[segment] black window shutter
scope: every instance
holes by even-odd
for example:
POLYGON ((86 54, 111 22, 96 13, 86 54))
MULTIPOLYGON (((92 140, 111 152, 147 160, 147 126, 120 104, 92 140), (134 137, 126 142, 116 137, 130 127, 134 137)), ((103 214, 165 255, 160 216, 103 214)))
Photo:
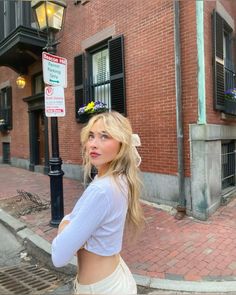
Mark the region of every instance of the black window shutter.
POLYGON ((126 102, 125 95, 125 84, 124 61, 124 40, 123 36, 119 36, 117 37, 112 39, 108 41, 109 56, 110 66, 110 78, 111 100, 111 106, 112 110, 114 110, 124 114, 126 113, 126 109, 125 102, 126 102))
POLYGON ((16 14, 15 1, 9 1, 9 8, 8 6, 9 10, 8 16, 9 26, 9 33, 15 29, 16 27, 16 14))
POLYGON ((74 58, 74 75, 75 93, 75 115, 77 120, 78 118, 78 109, 84 105, 85 98, 84 100, 84 56, 82 53, 74 58))
POLYGON ((4 37, 4 2, 2 1, 0 1, 0 42, 4 37))
POLYGON ((214 10, 212 20, 213 18, 213 59, 214 81, 214 108, 218 110, 223 110, 224 108, 224 94, 225 90, 224 71, 224 57, 223 46, 224 24, 224 19, 215 11, 214 10))
POLYGON ((31 2, 29 1, 23 1, 22 4, 22 12, 23 16, 22 17, 23 21, 23 25, 27 27, 31 27, 31 14, 32 16, 31 2))
POLYGON ((8 130, 11 130, 12 128, 12 87, 8 87, 6 88, 7 102, 7 117, 6 119, 8 127, 8 130))

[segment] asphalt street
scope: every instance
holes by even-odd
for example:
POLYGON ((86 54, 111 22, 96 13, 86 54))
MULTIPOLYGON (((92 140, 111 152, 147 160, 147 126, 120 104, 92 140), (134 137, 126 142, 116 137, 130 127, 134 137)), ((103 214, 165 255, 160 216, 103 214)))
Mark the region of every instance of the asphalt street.
POLYGON ((1 244, 0 251, 0 267, 4 267, 16 265, 21 263, 22 261, 21 257, 25 256, 24 248, 17 240, 14 235, 1 224, 0 225, 0 246, 1 244))
MULTIPOLYGON (((22 273, 25 268, 30 267, 40 268, 37 260, 29 256, 28 255, 25 248, 7 228, 0 223, 0 285, 0 294, 2 294, 3 290, 5 295, 8 289, 9 294, 22 294, 19 292, 12 290, 5 285, 6 280, 10 269, 14 269, 16 273, 18 268, 22 273)), ((53 295, 60 294, 72 294, 72 287, 71 283, 64 284, 61 279, 52 284, 52 288, 50 288, 50 291, 43 291, 39 294, 49 294, 53 295)), ((22 276, 18 281, 19 286, 25 284, 27 277, 22 276)), ((54 272, 48 270, 47 274, 58 277, 54 272)), ((9 279, 9 285, 13 285, 13 280, 11 283, 9 279)), ((32 277, 32 281, 36 281, 34 277, 32 277)))

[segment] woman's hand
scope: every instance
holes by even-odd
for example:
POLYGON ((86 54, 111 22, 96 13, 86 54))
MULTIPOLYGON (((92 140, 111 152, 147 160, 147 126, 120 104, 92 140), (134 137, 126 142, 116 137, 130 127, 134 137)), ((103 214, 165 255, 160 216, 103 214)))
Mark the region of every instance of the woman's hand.
POLYGON ((66 220, 62 220, 64 221, 60 222, 58 229, 58 233, 56 234, 60 234, 64 229, 70 222, 71 221, 66 220))

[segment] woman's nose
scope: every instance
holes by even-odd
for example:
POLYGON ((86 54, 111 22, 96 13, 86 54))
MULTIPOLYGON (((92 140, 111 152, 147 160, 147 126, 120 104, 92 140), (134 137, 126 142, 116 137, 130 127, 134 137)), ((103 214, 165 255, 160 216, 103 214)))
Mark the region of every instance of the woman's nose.
POLYGON ((96 147, 98 143, 98 140, 95 136, 94 138, 90 139, 90 146, 92 147, 96 147))

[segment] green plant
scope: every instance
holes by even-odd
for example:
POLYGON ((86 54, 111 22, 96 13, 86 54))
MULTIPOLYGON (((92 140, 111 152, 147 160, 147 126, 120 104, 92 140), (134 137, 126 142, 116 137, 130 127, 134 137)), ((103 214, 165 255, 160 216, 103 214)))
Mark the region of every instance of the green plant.
POLYGON ((100 101, 95 101, 97 102, 91 101, 86 105, 78 109, 78 115, 85 114, 95 114, 103 112, 108 110, 106 104, 100 101))
POLYGON ((236 103, 236 88, 233 88, 226 90, 224 94, 224 98, 227 100, 235 101, 236 103))
POLYGON ((94 102, 93 100, 86 105, 80 108, 79 107, 78 114, 78 120, 80 123, 84 123, 88 122, 91 117, 92 116, 96 114, 101 113, 109 110, 107 108, 105 103, 98 101, 94 102))

